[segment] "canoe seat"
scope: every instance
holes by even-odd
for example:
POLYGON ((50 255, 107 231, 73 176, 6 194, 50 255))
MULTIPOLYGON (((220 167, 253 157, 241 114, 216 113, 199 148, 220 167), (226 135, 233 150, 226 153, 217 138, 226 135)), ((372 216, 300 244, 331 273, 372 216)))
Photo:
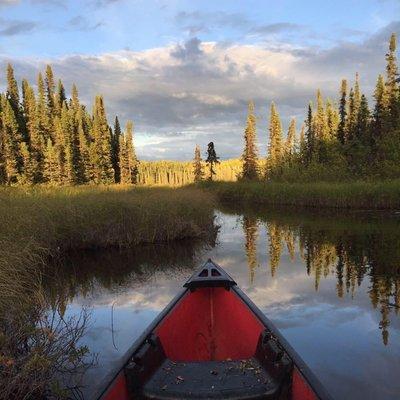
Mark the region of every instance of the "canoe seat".
POLYGON ((198 361, 181 362, 173 361, 166 357, 159 340, 154 334, 137 353, 125 370, 129 392, 132 394, 132 399, 158 399, 162 400, 195 399, 233 399, 240 400, 253 399, 278 399, 287 388, 292 365, 291 361, 278 345, 269 332, 264 331, 260 336, 254 356, 246 360, 198 361))

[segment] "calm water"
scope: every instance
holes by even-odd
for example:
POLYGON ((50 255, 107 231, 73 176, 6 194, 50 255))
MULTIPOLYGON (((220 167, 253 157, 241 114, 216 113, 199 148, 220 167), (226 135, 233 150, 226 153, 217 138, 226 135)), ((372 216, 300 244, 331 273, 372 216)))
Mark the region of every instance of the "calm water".
POLYGON ((398 314, 400 303, 400 214, 355 213, 348 215, 313 214, 309 212, 277 211, 254 212, 250 210, 217 212, 217 220, 221 227, 216 243, 207 247, 187 243, 177 246, 149 246, 130 252, 100 252, 71 257, 54 277, 49 277, 49 296, 62 305, 67 315, 79 313, 83 305, 91 310, 91 323, 84 342, 98 355, 98 365, 86 374, 85 398, 89 398, 94 386, 112 367, 134 340, 167 304, 195 268, 209 257, 227 269, 240 286, 276 325, 336 399, 400 399, 400 318, 398 314))

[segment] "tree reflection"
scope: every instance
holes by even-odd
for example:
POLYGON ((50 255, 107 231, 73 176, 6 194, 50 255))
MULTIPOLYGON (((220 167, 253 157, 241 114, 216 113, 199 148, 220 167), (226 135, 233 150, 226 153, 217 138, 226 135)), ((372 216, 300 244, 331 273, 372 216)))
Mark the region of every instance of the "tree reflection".
POLYGON ((322 279, 331 276, 336 276, 336 294, 340 299, 346 296, 355 297, 357 290, 363 283, 367 283, 369 296, 373 307, 379 310, 381 316, 379 324, 383 342, 386 346, 389 341, 390 316, 398 315, 400 308, 400 231, 398 227, 398 221, 374 215, 321 215, 317 213, 301 215, 291 213, 286 210, 282 213, 269 210, 262 214, 249 211, 243 219, 246 253, 250 275, 250 281, 253 282, 255 269, 257 265, 256 244, 260 222, 266 227, 268 244, 267 255, 271 276, 279 276, 278 271, 284 246, 286 246, 289 257, 293 262, 297 253, 304 264, 306 273, 314 279, 315 290, 318 291, 322 279))
POLYGON ((257 255, 257 250, 258 228, 258 222, 256 218, 248 217, 245 216, 243 219, 242 224, 245 240, 245 249, 249 271, 249 278, 251 284, 254 280, 255 270, 258 266, 257 255))

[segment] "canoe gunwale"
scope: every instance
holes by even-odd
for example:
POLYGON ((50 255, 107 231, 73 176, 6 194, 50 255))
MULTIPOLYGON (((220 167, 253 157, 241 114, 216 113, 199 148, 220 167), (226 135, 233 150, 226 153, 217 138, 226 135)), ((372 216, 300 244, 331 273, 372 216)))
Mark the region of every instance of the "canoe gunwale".
POLYGON ((94 400, 100 400, 104 399, 112 385, 123 369, 129 362, 132 356, 138 349, 150 334, 160 323, 165 317, 176 305, 184 296, 188 292, 188 288, 182 288, 179 292, 161 312, 157 316, 144 331, 134 342, 129 348, 121 359, 116 367, 109 373, 105 376, 103 380, 104 384, 98 388, 92 398, 94 400))
POLYGON ((237 286, 234 286, 230 289, 235 292, 250 309, 269 331, 274 335, 292 360, 295 368, 297 368, 300 373, 320 400, 333 400, 332 396, 327 391, 320 381, 290 344, 274 325, 247 295, 237 286))

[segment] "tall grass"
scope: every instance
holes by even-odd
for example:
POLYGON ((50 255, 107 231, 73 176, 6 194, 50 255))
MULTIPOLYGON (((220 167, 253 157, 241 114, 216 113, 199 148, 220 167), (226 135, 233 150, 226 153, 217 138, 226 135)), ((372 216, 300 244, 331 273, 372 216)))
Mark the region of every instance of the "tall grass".
POLYGON ((201 187, 210 190, 217 195, 220 201, 227 203, 278 205, 309 207, 345 208, 350 209, 400 209, 400 179, 376 182, 358 181, 338 183, 332 182, 299 183, 277 182, 223 182, 203 183, 201 187))

